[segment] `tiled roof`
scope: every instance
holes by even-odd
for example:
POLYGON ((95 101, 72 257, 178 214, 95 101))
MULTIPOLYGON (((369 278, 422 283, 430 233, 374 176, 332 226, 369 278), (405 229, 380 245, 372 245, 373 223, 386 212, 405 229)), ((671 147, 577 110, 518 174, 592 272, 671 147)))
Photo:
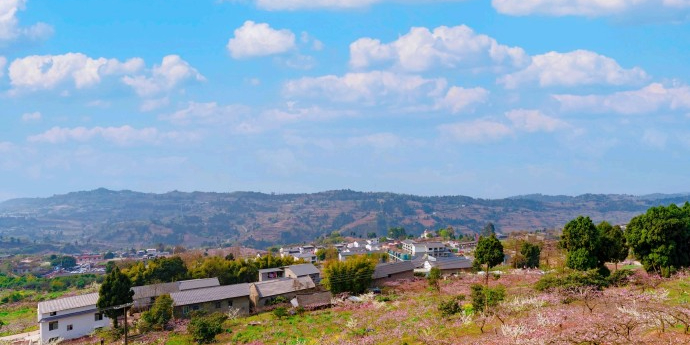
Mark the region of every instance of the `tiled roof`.
POLYGON ((132 287, 134 294, 133 299, 136 300, 145 298, 156 297, 164 294, 168 294, 179 291, 179 287, 178 289, 179 282, 173 282, 171 283, 164 283, 139 286, 132 287))
POLYGON ((284 270, 281 268, 268 268, 266 269, 261 269, 257 272, 259 272, 259 274, 265 273, 276 272, 280 272, 284 270))
POLYGON ((307 289, 314 288, 315 284, 309 276, 297 278, 284 278, 275 280, 253 283, 260 298, 274 296, 307 289))
POLYGON ((181 291, 193 289, 204 288, 216 286, 220 285, 218 278, 212 278, 198 279, 179 281, 179 290, 181 291))
POLYGON ((323 292, 317 292, 312 294, 308 294, 298 295, 295 297, 296 301, 290 303, 293 303, 293 306, 300 306, 307 309, 321 306, 330 304, 331 302, 332 295, 330 291, 325 291, 323 292))
POLYGON ((174 306, 178 306, 194 304, 240 297, 245 296, 249 296, 249 283, 238 284, 203 288, 188 290, 172 293, 171 296, 174 306))
POLYGON ((377 265, 373 274, 373 279, 386 278, 390 274, 395 274, 408 271, 411 272, 414 270, 415 266, 413 262, 409 261, 403 261, 399 262, 391 263, 377 265))
POLYGON ((433 267, 437 267, 442 270, 445 269, 466 269, 472 267, 472 260, 462 257, 439 257, 434 259, 436 261, 428 260, 429 264, 433 267))
POLYGON ((38 304, 38 311, 39 315, 45 313, 62 311, 79 308, 96 305, 99 295, 98 293, 91 293, 89 294, 60 298, 52 300, 40 302, 38 304))
POLYGON ((295 265, 287 266, 285 267, 286 271, 288 269, 292 272, 298 277, 303 276, 314 274, 318 274, 321 272, 312 264, 299 264, 295 265))

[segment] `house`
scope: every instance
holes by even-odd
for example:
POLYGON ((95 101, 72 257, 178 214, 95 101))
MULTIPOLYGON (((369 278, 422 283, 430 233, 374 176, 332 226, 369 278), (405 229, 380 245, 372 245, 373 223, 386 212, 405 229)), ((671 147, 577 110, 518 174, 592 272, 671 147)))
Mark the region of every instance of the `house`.
POLYGON ((472 265, 473 261, 465 257, 458 256, 446 257, 438 257, 428 256, 426 260, 423 265, 423 268, 417 271, 424 272, 429 272, 432 267, 437 267, 441 270, 442 274, 450 274, 470 271, 472 269, 472 265))
POLYGON ((259 281, 265 281, 282 278, 284 277, 284 272, 282 268, 269 268, 267 269, 260 269, 259 272, 259 281))
POLYGON ((250 284, 250 299, 255 310, 270 305, 273 300, 280 296, 287 298, 288 300, 294 298, 299 294, 303 294, 315 290, 316 286, 310 277, 295 278, 284 278, 280 279, 254 283, 250 284))
POLYGON ((110 319, 100 313, 96 305, 99 295, 97 292, 84 295, 61 298, 47 301, 39 302, 37 313, 41 343, 46 343, 60 339, 65 340, 78 338, 89 334, 99 328, 109 327, 110 323, 110 319))
POLYGON ((250 310, 249 283, 243 283, 241 284, 227 285, 187 290, 171 293, 170 295, 173 301, 173 310, 174 316, 178 318, 187 317, 190 311, 203 310, 209 313, 217 312, 226 313, 232 308, 238 308, 241 314, 248 314, 250 310))
POLYGON ((295 259, 296 260, 300 260, 300 259, 310 263, 316 263, 317 261, 317 256, 313 253, 315 252, 305 252, 303 253, 299 253, 291 254, 295 259))
POLYGON ((313 310, 322 308, 330 306, 331 304, 332 295, 330 291, 322 291, 309 294, 302 294, 298 295, 290 301, 294 308, 301 307, 307 310, 313 310))
POLYGON ((372 285, 376 286, 391 280, 404 279, 412 279, 414 276, 414 271, 415 267, 413 262, 409 261, 399 261, 401 262, 388 263, 384 263, 376 265, 372 278, 372 285))
POLYGON ((136 310, 141 310, 151 306, 157 297, 166 294, 171 294, 175 292, 209 287, 218 286, 220 285, 217 278, 207 278, 203 279, 196 279, 167 283, 153 284, 142 286, 138 286, 132 287, 134 294, 133 298, 134 302, 133 308, 136 310))
POLYGON ((294 278, 310 277, 315 284, 319 284, 321 280, 320 271, 312 264, 298 264, 284 267, 285 277, 294 278))

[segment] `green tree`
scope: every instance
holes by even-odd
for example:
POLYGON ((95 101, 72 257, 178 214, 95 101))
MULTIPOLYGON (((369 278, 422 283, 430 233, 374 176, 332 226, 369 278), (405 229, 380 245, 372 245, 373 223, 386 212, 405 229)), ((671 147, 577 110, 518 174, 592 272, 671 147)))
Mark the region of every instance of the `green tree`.
POLYGON ((163 330, 172 317, 172 312, 173 300, 167 293, 156 298, 151 308, 141 314, 141 319, 146 328, 152 328, 158 330, 163 330))
POLYGON ((482 236, 479 238, 475 252, 474 265, 483 265, 485 268, 485 274, 486 284, 488 287, 488 273, 489 269, 502 263, 504 259, 503 247, 500 241, 496 238, 495 233, 487 237, 482 236))
POLYGON ((388 237, 394 239, 403 239, 407 237, 406 230, 402 227, 393 227, 388 229, 388 237))
POLYGON ((281 319, 286 316, 288 315, 287 309, 285 307, 281 306, 273 310, 273 314, 279 319, 281 319))
POLYGON ((200 344, 205 344, 214 342, 216 335, 217 335, 223 332, 223 324, 227 319, 226 315, 219 313, 214 313, 208 316, 202 315, 196 315, 192 317, 188 326, 188 331, 192 336, 193 340, 200 344))
POLYGON ((318 249, 315 253, 319 261, 325 261, 338 260, 338 253, 339 255, 337 248, 333 247, 328 247, 324 248, 318 249))
POLYGON ((432 267, 429 272, 428 278, 428 282, 430 286, 434 288, 437 292, 440 292, 440 280, 442 276, 441 271, 438 267, 432 267))
POLYGON ((117 265, 106 277, 99 290, 99 297, 97 301, 97 307, 100 309, 105 309, 104 314, 113 320, 113 324, 114 328, 118 328, 118 317, 124 314, 124 308, 118 309, 108 309, 108 308, 134 302, 133 301, 133 297, 134 293, 131 289, 132 285, 131 281, 128 276, 121 272, 117 265))
POLYGON ((116 256, 115 255, 113 252, 109 251, 105 253, 103 257, 105 261, 106 260, 112 259, 116 256))
POLYGON ((490 289, 488 286, 483 286, 479 284, 473 284, 471 287, 471 293, 472 305, 475 312, 488 312, 490 308, 497 306, 500 302, 504 300, 506 295, 505 287, 501 285, 490 289))
POLYGON ((77 265, 77 261, 75 257, 71 256, 51 256, 51 258, 50 262, 52 266, 59 266, 63 268, 67 268, 76 266, 77 265))
POLYGON ((492 222, 488 222, 484 227, 481 232, 480 235, 486 237, 488 237, 492 235, 492 234, 495 235, 495 231, 496 232, 494 224, 492 222))
POLYGON ((646 213, 635 217, 629 222, 625 234, 626 240, 634 255, 643 265, 646 271, 668 275, 678 268, 690 266, 690 204, 686 202, 682 207, 672 204, 666 207, 662 206, 649 208, 646 213))
POLYGON ((178 256, 168 258, 163 257, 150 260, 148 263, 145 274, 147 283, 158 282, 170 282, 188 279, 188 270, 182 259, 178 256))
POLYGON ((604 221, 597 225, 600 237, 601 257, 604 261, 614 263, 616 271, 617 269, 617 264, 627 258, 629 251, 624 234, 624 233, 619 225, 613 226, 609 223, 604 221))
POLYGON ((538 245, 527 242, 523 242, 520 249, 521 261, 518 261, 518 266, 520 267, 535 268, 539 267, 541 249, 538 245))
POLYGON ((322 282, 325 287, 335 294, 343 292, 349 292, 357 294, 364 292, 371 284, 373 274, 375 269, 376 259, 371 258, 364 256, 357 255, 344 262, 338 261, 331 261, 326 264, 324 268, 324 278, 322 282))
POLYGON ((566 260, 566 266, 573 269, 580 270, 587 270, 597 268, 603 265, 602 256, 600 252, 600 245, 599 232, 597 228, 589 217, 579 216, 566 224, 563 230, 559 246, 567 251, 566 260))

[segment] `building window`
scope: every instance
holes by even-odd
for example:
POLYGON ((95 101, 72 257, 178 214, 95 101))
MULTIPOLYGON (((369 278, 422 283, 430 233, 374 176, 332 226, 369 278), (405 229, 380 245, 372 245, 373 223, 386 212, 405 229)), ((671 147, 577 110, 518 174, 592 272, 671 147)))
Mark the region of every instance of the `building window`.
POLYGON ((233 305, 233 301, 232 300, 228 300, 228 307, 232 307, 233 305))
POLYGON ((217 308, 217 309, 221 308, 221 303, 222 302, 219 301, 215 302, 215 308, 217 308))
POLYGON ((189 312, 189 306, 183 306, 183 314, 188 314, 189 312))
POLYGON ((67 331, 71 331, 73 329, 73 325, 69 324, 71 325, 67 325, 67 331))
POLYGON ((55 316, 57 313, 58 312, 50 312, 50 316, 55 316))
POLYGON ((99 321, 103 320, 103 314, 101 313, 95 313, 94 315, 94 319, 95 321, 99 321))
POLYGON ((58 321, 51 321, 53 322, 49 322, 49 331, 57 330, 58 328, 58 321))
POLYGON ((198 305, 193 305, 192 307, 193 308, 191 309, 195 311, 200 309, 200 306, 198 305))

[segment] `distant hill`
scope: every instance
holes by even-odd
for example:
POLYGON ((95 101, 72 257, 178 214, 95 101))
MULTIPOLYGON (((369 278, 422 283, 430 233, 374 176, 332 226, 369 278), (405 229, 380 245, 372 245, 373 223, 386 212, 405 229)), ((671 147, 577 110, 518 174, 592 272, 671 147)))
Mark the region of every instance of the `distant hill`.
POLYGON ((371 231, 383 236, 389 227, 402 226, 410 233, 419 234, 424 230, 451 226, 465 233, 478 232, 487 222, 493 222, 498 231, 505 232, 561 227, 568 221, 579 215, 588 215, 596 222, 606 220, 615 224, 623 224, 652 206, 689 201, 689 194, 656 194, 644 196, 587 194, 578 196, 550 196, 535 194, 492 200, 458 196, 427 197, 389 193, 372 193, 347 190, 329 191, 311 194, 267 194, 251 192, 218 193, 198 192, 173 192, 158 194, 98 189, 43 198, 15 199, 0 203, 0 236, 19 238, 35 245, 61 243, 119 248, 128 248, 160 243, 185 246, 214 245, 225 243, 241 243, 249 246, 262 247, 278 243, 294 243, 308 241, 336 230, 346 235, 364 236, 371 231))

